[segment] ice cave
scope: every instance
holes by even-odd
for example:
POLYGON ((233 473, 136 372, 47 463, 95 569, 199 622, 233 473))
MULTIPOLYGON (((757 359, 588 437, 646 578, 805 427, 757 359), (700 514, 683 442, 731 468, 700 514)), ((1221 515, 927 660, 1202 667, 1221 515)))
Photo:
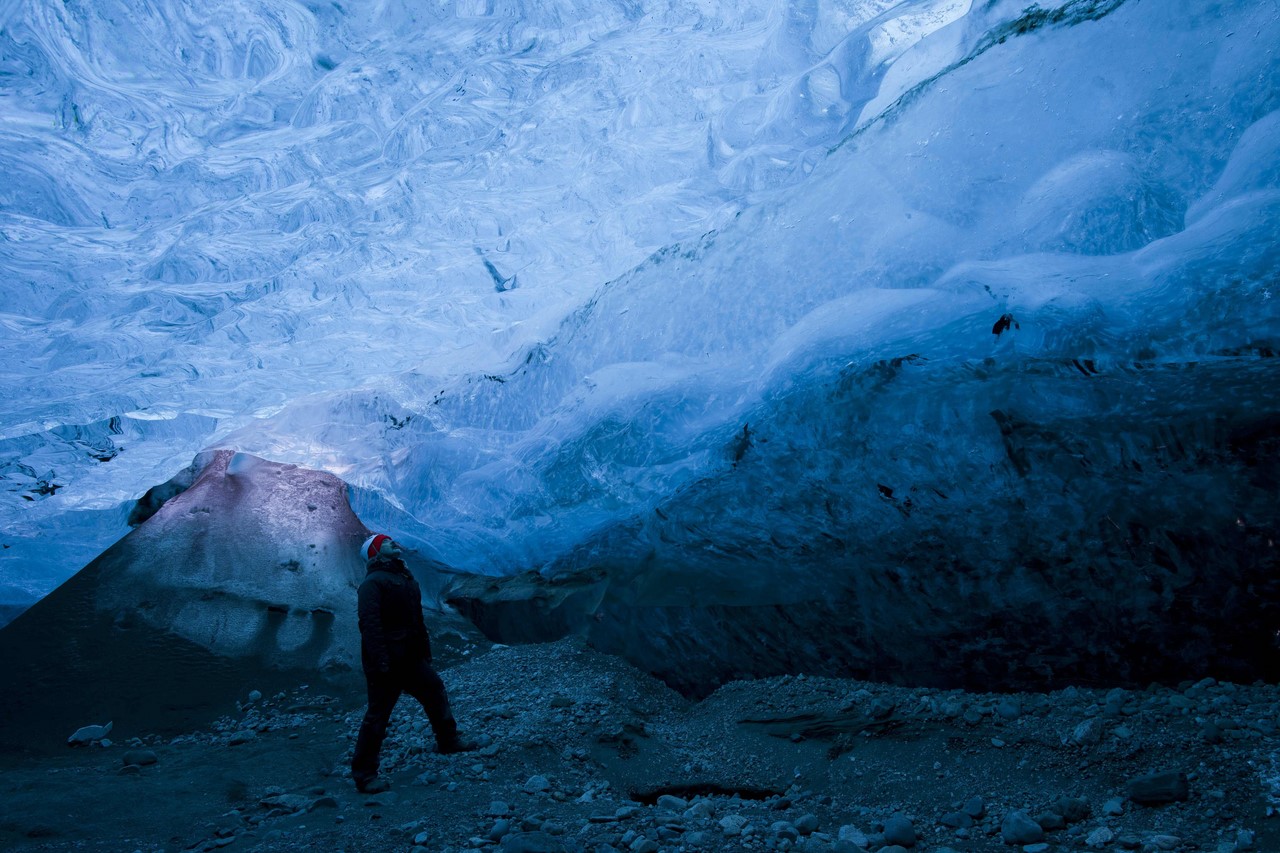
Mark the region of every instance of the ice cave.
POLYGON ((1244 0, 0 0, 0 847, 25 853, 213 850, 470 853, 908 853, 1280 850, 1280 1, 1244 0), (366 597, 376 573, 407 616, 366 597))
POLYGON ((799 673, 861 677, 902 685, 1004 689, 1280 677, 1280 371, 1280 8, 1275 3, 1187 0, 753 0, 444 0, 433 2, 34 0, 0 6, 0 353, 0 594, 11 639, 65 621, 58 642, 95 626, 148 625, 212 654, 324 669, 353 666, 355 546, 372 530, 404 542, 426 594, 506 643, 578 635, 695 696, 734 678, 799 673))

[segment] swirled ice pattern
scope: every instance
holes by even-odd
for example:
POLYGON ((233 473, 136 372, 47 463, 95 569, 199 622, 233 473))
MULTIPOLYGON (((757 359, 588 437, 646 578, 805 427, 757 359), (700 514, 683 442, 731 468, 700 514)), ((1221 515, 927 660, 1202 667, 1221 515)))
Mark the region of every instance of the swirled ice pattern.
POLYGON ((0 601, 40 597, 125 531, 131 502, 209 447, 227 446, 343 476, 362 518, 461 568, 490 573, 600 562, 660 578, 671 595, 750 600, 802 589, 815 568, 874 553, 909 561, 892 543, 933 541, 933 559, 965 559, 995 541, 1045 554, 1097 536, 1134 497, 1184 492, 1247 528, 1275 529, 1238 459, 1273 451, 1280 382, 1269 356, 1280 344, 1280 7, 1273 1, 1027 0, 385 0, 364 3, 270 0, 13 0, 0 4, 0 537, 0 601))

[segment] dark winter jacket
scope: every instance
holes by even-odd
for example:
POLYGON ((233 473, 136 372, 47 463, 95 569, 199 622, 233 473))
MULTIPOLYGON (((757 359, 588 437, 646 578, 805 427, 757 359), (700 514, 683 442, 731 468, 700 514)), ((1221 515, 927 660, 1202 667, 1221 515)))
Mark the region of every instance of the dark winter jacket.
POLYGON ((362 639, 362 663, 366 673, 387 674, 409 662, 431 659, 430 645, 422 614, 420 588, 400 557, 379 557, 369 564, 367 574, 358 591, 358 621, 362 639))

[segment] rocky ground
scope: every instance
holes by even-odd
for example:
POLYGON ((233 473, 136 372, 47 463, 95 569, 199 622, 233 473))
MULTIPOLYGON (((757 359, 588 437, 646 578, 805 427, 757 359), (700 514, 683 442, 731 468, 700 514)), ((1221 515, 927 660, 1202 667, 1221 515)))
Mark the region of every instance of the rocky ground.
POLYGON ((359 692, 304 685, 263 697, 247 684, 238 710, 198 732, 99 740, 85 747, 0 756, 0 848, 17 851, 433 851, 763 851, 885 851, 1280 850, 1277 686, 1201 682, 1135 691, 1072 688, 1048 694, 973 694, 799 676, 728 684, 701 702, 691 702, 625 663, 570 641, 514 647, 458 640, 440 661, 462 728, 484 744, 476 753, 436 755, 422 710, 406 697, 396 710, 382 765, 392 791, 374 796, 357 794, 345 770, 364 702, 359 692))

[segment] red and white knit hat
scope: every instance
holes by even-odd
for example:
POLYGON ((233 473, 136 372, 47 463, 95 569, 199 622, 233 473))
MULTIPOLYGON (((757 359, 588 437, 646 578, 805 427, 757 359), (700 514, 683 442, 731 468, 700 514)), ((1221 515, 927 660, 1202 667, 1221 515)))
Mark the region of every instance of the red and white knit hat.
POLYGON ((373 535, 363 542, 360 548, 360 557, 367 562, 373 560, 386 542, 391 541, 391 537, 385 534, 378 533, 373 535))

